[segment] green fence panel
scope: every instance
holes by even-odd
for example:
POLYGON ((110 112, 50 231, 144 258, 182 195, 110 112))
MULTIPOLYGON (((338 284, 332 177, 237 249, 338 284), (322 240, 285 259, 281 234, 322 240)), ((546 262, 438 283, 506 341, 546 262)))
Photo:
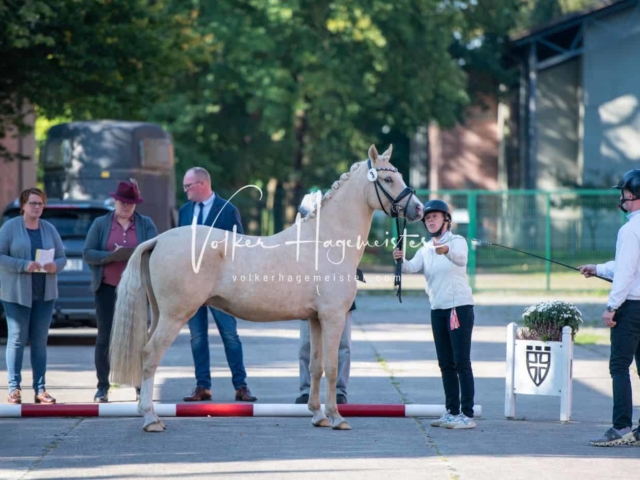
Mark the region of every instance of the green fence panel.
MULTIPOLYGON (((438 197, 449 203, 453 211, 454 221, 453 230, 469 239, 476 238, 518 249, 575 266, 586 263, 597 263, 610 260, 614 256, 617 229, 626 221, 626 215, 620 214, 617 207, 619 194, 616 190, 514 190, 498 191, 468 190, 416 191, 422 201, 438 197)), ((474 290, 492 289, 488 283, 497 284, 496 290, 511 286, 513 277, 518 279, 519 288, 534 290, 547 290, 572 287, 571 280, 564 277, 570 270, 554 264, 502 248, 492 247, 476 247, 470 243, 468 269, 470 282, 474 290), (484 285, 477 285, 479 275, 484 277, 484 285)), ((363 258, 364 265, 379 268, 392 267, 391 251, 392 245, 368 247, 363 258)), ((369 243, 397 237, 392 221, 381 212, 376 212, 369 243)), ((410 243, 406 251, 410 257, 420 245, 420 240, 430 238, 420 221, 407 225, 410 243)), ((602 290, 608 286, 591 282, 586 289, 602 290)))

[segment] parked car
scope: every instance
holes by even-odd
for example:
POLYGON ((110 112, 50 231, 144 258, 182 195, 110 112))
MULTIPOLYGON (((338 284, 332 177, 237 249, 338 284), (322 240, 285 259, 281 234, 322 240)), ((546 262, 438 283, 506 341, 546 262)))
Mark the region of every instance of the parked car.
MULTIPOLYGON (((91 289, 91 271, 88 265, 82 260, 82 254, 87 233, 94 219, 114 210, 113 200, 97 201, 81 201, 49 199, 41 218, 47 220, 55 226, 61 237, 67 258, 66 268, 58 274, 58 281, 59 297, 56 301, 53 316, 52 327, 96 326, 96 317, 94 303, 94 295, 91 289)), ((16 200, 6 208, 3 214, 3 222, 20 214, 19 202, 16 200)), ((4 312, 0 302, 0 336, 6 335, 6 323, 4 317, 4 312)))

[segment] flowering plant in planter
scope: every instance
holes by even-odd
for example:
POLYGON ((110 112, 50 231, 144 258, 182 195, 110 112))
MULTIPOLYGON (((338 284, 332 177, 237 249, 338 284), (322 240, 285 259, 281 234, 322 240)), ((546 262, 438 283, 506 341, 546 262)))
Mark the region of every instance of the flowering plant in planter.
POLYGON ((574 339, 583 320, 580 310, 572 304, 564 301, 545 301, 529 307, 525 310, 522 316, 524 323, 524 327, 518 331, 518 339, 530 340, 549 341, 562 341, 562 330, 564 326, 570 326, 572 329, 572 339, 574 339))

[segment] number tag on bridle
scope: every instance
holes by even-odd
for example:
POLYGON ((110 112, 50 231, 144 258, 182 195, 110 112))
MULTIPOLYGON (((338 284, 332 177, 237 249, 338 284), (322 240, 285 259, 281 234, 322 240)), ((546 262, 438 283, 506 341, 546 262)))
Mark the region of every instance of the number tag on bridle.
POLYGON ((374 168, 370 168, 367 173, 367 177, 370 182, 374 182, 376 181, 378 177, 377 170, 374 168))

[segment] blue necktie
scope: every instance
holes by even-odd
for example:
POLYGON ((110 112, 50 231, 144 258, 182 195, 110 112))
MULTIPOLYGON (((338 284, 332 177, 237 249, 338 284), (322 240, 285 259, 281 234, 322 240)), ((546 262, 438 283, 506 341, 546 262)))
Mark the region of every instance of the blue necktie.
POLYGON ((204 210, 204 203, 200 202, 198 205, 200 208, 197 220, 197 224, 199 225, 203 225, 204 223, 204 218, 203 214, 204 210))

